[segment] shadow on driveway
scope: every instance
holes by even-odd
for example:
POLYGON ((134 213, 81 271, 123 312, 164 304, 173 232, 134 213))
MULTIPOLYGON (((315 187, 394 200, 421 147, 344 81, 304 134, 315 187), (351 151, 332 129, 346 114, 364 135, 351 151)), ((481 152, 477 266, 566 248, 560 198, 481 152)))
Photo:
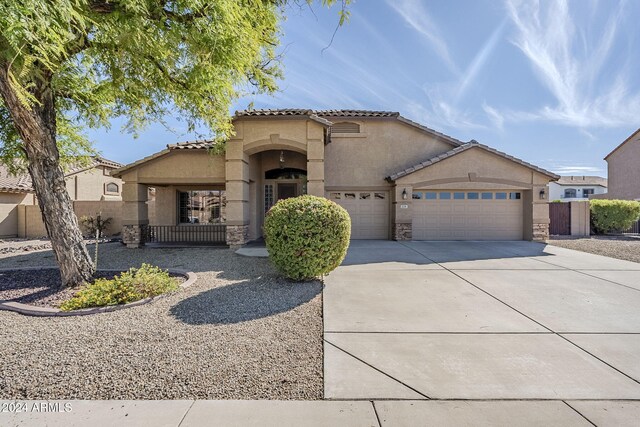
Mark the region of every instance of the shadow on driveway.
POLYGON ((288 311, 310 301, 322 291, 323 286, 320 281, 296 282, 290 282, 270 277, 252 279, 245 281, 211 289, 185 299, 173 306, 170 311, 173 316, 185 323, 194 325, 213 324, 233 324, 267 317, 288 311))

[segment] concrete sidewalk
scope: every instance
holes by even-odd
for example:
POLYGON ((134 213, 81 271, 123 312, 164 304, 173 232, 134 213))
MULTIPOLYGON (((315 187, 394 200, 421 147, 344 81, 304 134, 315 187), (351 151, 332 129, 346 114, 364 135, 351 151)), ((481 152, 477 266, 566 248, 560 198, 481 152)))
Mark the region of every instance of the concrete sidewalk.
MULTIPOLYGON (((77 426, 110 427, 148 426, 153 427, 246 426, 276 426, 280 427, 319 426, 408 426, 423 425, 446 426, 545 426, 560 425, 564 427, 597 425, 628 426, 636 425, 640 415, 640 402, 615 401, 393 401, 184 401, 49 401, 46 409, 69 412, 44 412, 43 402, 17 401, 21 405, 26 404, 29 412, 15 413, 0 412, 0 426, 26 426, 73 427, 77 426)), ((2 411, 8 410, 8 400, 2 403, 2 411)))

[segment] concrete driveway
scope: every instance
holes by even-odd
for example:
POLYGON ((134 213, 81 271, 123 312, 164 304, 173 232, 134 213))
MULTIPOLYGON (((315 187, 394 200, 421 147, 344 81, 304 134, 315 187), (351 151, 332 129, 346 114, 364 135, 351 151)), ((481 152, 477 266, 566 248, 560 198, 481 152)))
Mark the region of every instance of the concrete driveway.
MULTIPOLYGON (((581 413, 602 411, 603 402, 587 402, 579 400, 640 400, 640 264, 529 242, 420 242, 354 241, 342 266, 326 277, 324 295, 325 361, 325 395, 326 399, 507 400, 555 400, 560 402, 537 402, 558 409, 557 405, 581 413)), ((640 406, 633 404, 634 416, 640 416, 640 406)))

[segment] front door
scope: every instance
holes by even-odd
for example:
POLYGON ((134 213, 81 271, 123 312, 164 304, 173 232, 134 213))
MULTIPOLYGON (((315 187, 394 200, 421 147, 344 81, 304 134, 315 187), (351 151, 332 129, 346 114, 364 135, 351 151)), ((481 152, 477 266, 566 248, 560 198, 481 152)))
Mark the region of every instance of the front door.
POLYGON ((280 200, 295 197, 297 196, 297 187, 298 187, 297 183, 277 183, 277 200, 280 200))

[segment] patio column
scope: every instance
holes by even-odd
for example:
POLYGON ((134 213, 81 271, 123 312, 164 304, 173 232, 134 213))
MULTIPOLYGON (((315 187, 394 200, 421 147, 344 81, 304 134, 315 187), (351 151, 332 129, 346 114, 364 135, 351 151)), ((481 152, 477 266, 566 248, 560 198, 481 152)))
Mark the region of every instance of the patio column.
POLYGON ((321 197, 325 197, 324 172, 324 154, 323 129, 318 126, 311 127, 308 123, 307 158, 307 194, 321 197))
POLYGON ((149 223, 148 216, 147 195, 148 189, 146 185, 139 184, 136 182, 125 182, 123 185, 122 197, 124 202, 123 211, 123 229, 122 234, 123 242, 129 248, 138 248, 144 245, 147 228, 149 223))
POLYGON ((394 186, 393 195, 392 238, 396 241, 401 241, 412 240, 412 186, 404 184, 397 184, 394 186))
POLYGON ((250 194, 249 179, 249 156, 244 152, 243 141, 240 139, 232 139, 227 142, 226 153, 226 196, 227 200, 226 211, 227 218, 226 223, 226 240, 228 245, 232 248, 237 248, 245 244, 249 238, 249 198, 250 194))

